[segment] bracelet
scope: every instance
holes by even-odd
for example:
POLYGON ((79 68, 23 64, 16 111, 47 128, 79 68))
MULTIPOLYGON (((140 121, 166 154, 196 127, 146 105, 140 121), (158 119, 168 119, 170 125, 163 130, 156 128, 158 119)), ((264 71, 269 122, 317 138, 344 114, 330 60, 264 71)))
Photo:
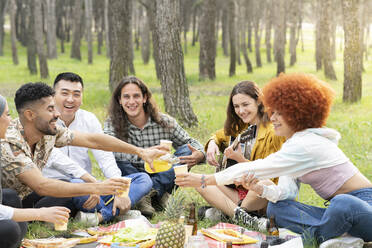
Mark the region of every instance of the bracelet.
POLYGON ((205 176, 206 175, 202 174, 201 179, 201 188, 204 188, 202 189, 206 188, 207 184, 206 186, 205 176))

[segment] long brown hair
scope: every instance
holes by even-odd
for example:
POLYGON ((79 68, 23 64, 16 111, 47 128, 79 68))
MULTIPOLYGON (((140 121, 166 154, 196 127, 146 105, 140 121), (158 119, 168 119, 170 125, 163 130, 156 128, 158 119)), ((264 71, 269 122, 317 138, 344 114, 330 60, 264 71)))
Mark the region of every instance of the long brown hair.
POLYGON ((269 121, 268 115, 265 113, 264 106, 260 98, 262 97, 262 93, 260 89, 254 82, 248 81, 242 81, 235 85, 231 93, 229 98, 229 102, 227 108, 227 117, 225 121, 224 128, 225 135, 230 136, 235 136, 239 133, 243 131, 247 126, 236 113, 233 104, 232 99, 234 95, 241 94, 248 95, 257 102, 258 108, 257 114, 259 118, 261 123, 265 126, 269 121))
POLYGON ((152 98, 151 92, 149 89, 141 80, 134 76, 127 76, 122 79, 117 86, 113 92, 110 103, 109 110, 109 116, 112 124, 116 133, 117 137, 125 141, 127 141, 129 137, 128 130, 129 125, 129 121, 126 113, 123 109, 119 101, 121 97, 122 88, 129 84, 133 84, 137 85, 140 89, 144 98, 145 96, 147 100, 143 105, 144 111, 152 120, 163 127, 168 127, 168 123, 162 118, 157 106, 155 102, 152 98))

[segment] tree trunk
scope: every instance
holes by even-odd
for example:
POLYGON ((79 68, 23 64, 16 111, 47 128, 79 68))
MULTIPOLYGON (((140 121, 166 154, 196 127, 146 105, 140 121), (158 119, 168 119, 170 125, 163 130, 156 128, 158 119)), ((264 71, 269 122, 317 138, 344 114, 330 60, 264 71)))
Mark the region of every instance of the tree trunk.
POLYGON ((46 53, 44 46, 44 41, 42 21, 43 16, 42 15, 42 0, 35 0, 34 3, 34 16, 35 32, 36 48, 39 60, 39 62, 40 74, 41 78, 48 78, 49 76, 47 60, 46 53))
POLYGON ((132 30, 132 8, 133 10, 132 0, 109 0, 108 11, 109 22, 110 30, 110 48, 111 52, 110 67, 110 89, 113 90, 123 77, 127 76, 130 74, 134 74, 133 57, 132 30), (125 16, 127 18, 122 18, 125 16))
POLYGON ((148 64, 149 63, 150 55, 150 26, 149 19, 148 15, 146 11, 144 11, 143 15, 140 21, 141 28, 140 29, 140 37, 141 54, 144 64, 148 64))
POLYGON ((215 0, 204 0, 202 4, 201 10, 200 21, 200 41, 199 39, 200 44, 199 63, 199 80, 203 80, 207 78, 214 80, 216 76, 215 69, 216 48, 215 29, 216 9, 215 0))
POLYGON ((255 39, 255 51, 256 63, 257 67, 262 67, 261 55, 260 50, 261 38, 260 25, 260 21, 263 14, 262 11, 264 7, 263 3, 265 2, 263 1, 250 1, 251 5, 250 6, 253 10, 254 8, 254 15, 253 20, 255 39))
POLYGON ((88 64, 92 64, 93 62, 93 54, 92 27, 92 14, 93 10, 92 5, 92 0, 85 0, 85 23, 86 37, 88 48, 88 64))
POLYGON ((15 1, 16 9, 15 19, 16 33, 16 39, 23 45, 21 46, 26 46, 27 42, 26 37, 26 17, 26 11, 24 5, 24 1, 17 0, 15 1))
POLYGON ((229 34, 228 11, 228 1, 225 1, 222 10, 222 47, 224 56, 229 56, 229 34))
POLYGON ((228 0, 228 17, 229 31, 230 51, 230 57, 229 76, 231 77, 235 75, 236 71, 236 42, 235 37, 236 39, 235 31, 236 33, 235 22, 235 0, 228 0))
POLYGON ((60 40, 61 52, 61 53, 65 53, 64 42, 66 38, 66 29, 65 31, 66 23, 66 12, 65 8, 69 8, 69 5, 65 6, 65 4, 64 0, 57 0, 56 5, 56 35, 59 40, 60 40))
POLYGON ((285 72, 285 62, 284 58, 285 48, 285 37, 286 39, 285 32, 286 27, 285 14, 285 0, 276 0, 275 3, 275 19, 274 26, 275 30, 274 41, 274 50, 275 60, 277 64, 277 75, 278 75, 283 72, 285 72))
POLYGON ((37 74, 36 50, 36 46, 34 21, 35 21, 33 16, 34 10, 34 0, 28 0, 26 4, 26 8, 27 28, 27 65, 30 72, 30 74, 37 74))
POLYGON ((362 66, 360 57, 362 56, 362 48, 360 45, 361 28, 360 17, 360 0, 343 0, 342 3, 343 12, 344 28, 345 49, 344 50, 344 78, 343 101, 346 102, 356 102, 360 100, 362 96, 362 66))
POLYGON ((333 0, 319 0, 320 6, 320 30, 319 30, 321 38, 321 50, 322 62, 324 66, 324 69, 325 77, 330 79, 333 80, 337 80, 335 72, 332 63, 331 53, 330 34, 331 30, 330 29, 331 25, 330 21, 331 11, 331 1, 333 0))
POLYGON ((252 73, 253 71, 252 63, 251 62, 248 55, 246 43, 246 35, 247 25, 246 18, 245 18, 248 14, 248 10, 249 6, 247 5, 248 1, 244 0, 242 0, 240 6, 240 15, 239 20, 241 20, 240 26, 241 38, 240 36, 241 44, 241 52, 242 50, 244 60, 246 64, 246 68, 248 73, 252 73))
POLYGON ((192 109, 189 97, 189 92, 184 69, 183 54, 180 39, 179 8, 179 0, 157 0, 155 3, 156 7, 155 22, 155 31, 161 39, 159 39, 158 47, 159 53, 158 53, 160 65, 160 77, 161 85, 165 106, 166 112, 175 117, 185 126, 189 127, 197 124, 197 118, 192 109))
POLYGON ((298 29, 298 25, 300 18, 300 12, 302 11, 299 7, 299 0, 291 0, 289 3, 289 14, 290 38, 289 46, 290 60, 290 66, 292 66, 296 63, 297 59, 296 49, 298 41, 298 32, 297 34, 298 29))
POLYGON ((83 1, 81 0, 76 0, 73 9, 73 14, 72 19, 73 17, 72 30, 72 36, 71 53, 70 57, 73 58, 80 60, 82 59, 81 57, 81 53, 80 48, 82 35, 83 31, 81 30, 82 22, 84 17, 83 8, 83 1))
POLYGON ((16 33, 16 29, 15 18, 17 10, 17 6, 15 2, 15 0, 10 0, 9 7, 10 17, 11 35, 11 42, 12 58, 14 66, 19 64, 18 57, 16 42, 17 43, 16 33))
POLYGON ((134 31, 134 38, 135 50, 139 50, 140 44, 140 26, 141 10, 137 5, 137 2, 135 1, 133 2, 134 6, 133 8, 132 6, 133 12, 132 23, 134 31))
POLYGON ((109 32, 110 34, 109 28, 108 11, 109 0, 105 0, 104 4, 104 18, 105 34, 106 52, 106 57, 110 58, 111 57, 111 53, 110 48, 111 47, 110 40, 109 36, 110 38, 109 32))
MULTIPOLYGON (((252 16, 254 15, 253 8, 248 8, 247 25, 248 32, 247 43, 249 51, 250 52, 254 51, 253 50, 252 47, 252 16)), ((253 6, 253 1, 255 0, 247 0, 248 2, 248 6, 253 6)))
POLYGON ((53 59, 57 58, 57 49, 56 28, 56 0, 47 0, 46 4, 47 10, 46 16, 47 20, 46 24, 47 28, 47 33, 46 31, 47 39, 47 49, 48 59, 53 59))
POLYGON ((195 1, 193 0, 181 0, 181 8, 180 8, 182 23, 183 39, 184 53, 187 54, 187 33, 189 29, 191 16, 192 14, 192 8, 195 3, 195 1))
POLYGON ((5 36, 4 27, 4 18, 8 0, 1 0, 0 3, 0 56, 2 56, 4 55, 3 51, 4 43, 4 34, 5 36))
POLYGON ((266 54, 266 58, 268 63, 270 63, 272 62, 271 55, 271 51, 272 47, 271 42, 271 32, 273 20, 272 19, 273 12, 272 10, 273 4, 272 0, 267 0, 265 12, 265 36, 266 54))
POLYGON ((101 55, 100 54, 102 53, 103 39, 104 23, 104 4, 105 2, 101 0, 93 0, 93 7, 94 25, 94 29, 97 34, 97 54, 101 55))
POLYGON ((195 44, 197 41, 197 20, 198 10, 198 6, 196 3, 193 7, 192 16, 193 14, 192 19, 192 46, 195 46, 195 44))

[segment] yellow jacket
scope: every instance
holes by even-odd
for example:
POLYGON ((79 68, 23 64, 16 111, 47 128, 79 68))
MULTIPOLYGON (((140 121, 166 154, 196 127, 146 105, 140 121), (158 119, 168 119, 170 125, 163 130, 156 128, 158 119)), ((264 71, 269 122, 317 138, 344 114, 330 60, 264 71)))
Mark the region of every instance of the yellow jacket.
MULTIPOLYGON (((279 150, 284 142, 285 142, 285 138, 280 136, 275 135, 273 126, 271 123, 267 123, 265 128, 264 124, 259 125, 258 132, 255 143, 252 149, 251 154, 250 160, 253 161, 253 160, 262 159, 275 152, 279 150)), ((214 140, 220 151, 222 154, 228 146, 230 142, 231 137, 224 134, 224 129, 220 129, 215 132, 205 145, 205 150, 207 150, 208 145, 211 140, 214 140)), ((274 178, 273 181, 277 184, 279 178, 274 178)))

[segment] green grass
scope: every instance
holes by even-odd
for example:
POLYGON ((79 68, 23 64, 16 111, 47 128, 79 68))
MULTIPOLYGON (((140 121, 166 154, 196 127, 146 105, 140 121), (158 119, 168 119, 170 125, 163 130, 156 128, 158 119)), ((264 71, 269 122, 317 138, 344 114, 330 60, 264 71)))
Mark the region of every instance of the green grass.
MULTIPOLYGON (((370 137, 372 130, 372 78, 371 61, 365 61, 364 65, 365 71, 363 75, 363 97, 360 103, 352 104, 342 103, 343 78, 343 55, 342 51, 337 50, 337 59, 334 63, 338 81, 330 81, 325 79, 322 71, 315 71, 313 30, 305 30, 305 51, 297 50, 298 61, 295 66, 286 68, 286 72, 301 72, 312 73, 331 84, 337 93, 336 100, 328 121, 327 126, 338 130, 342 136, 340 147, 356 166, 371 180, 372 176, 372 166, 370 162, 372 158, 372 143, 370 137)), ((276 74, 276 63, 266 63, 266 58, 264 44, 261 49, 263 67, 259 68, 255 67, 252 74, 247 74, 244 64, 237 66, 236 76, 228 77, 229 58, 222 55, 221 42, 217 43, 218 51, 216 62, 216 70, 217 78, 213 81, 198 81, 198 59, 199 49, 198 44, 194 47, 190 46, 191 42, 188 42, 188 52, 185 56, 185 69, 190 92, 190 96, 193 109, 199 120, 199 125, 186 130, 202 143, 206 142, 211 133, 223 126, 228 96, 233 86, 238 82, 244 80, 256 81, 261 87, 276 74)), ((88 66, 86 46, 84 41, 82 51, 83 61, 78 61, 69 58, 70 44, 66 44, 66 54, 58 54, 58 59, 48 61, 50 78, 42 81, 37 75, 30 75, 27 69, 25 48, 18 45, 19 60, 20 64, 16 66, 12 65, 9 35, 7 34, 5 41, 5 56, 0 57, 0 94, 7 95, 13 118, 16 116, 13 100, 15 90, 21 85, 27 82, 43 81, 52 84, 54 77, 59 73, 65 71, 72 71, 79 74, 83 77, 85 85, 83 108, 96 114, 102 123, 106 117, 107 107, 110 97, 108 86, 109 70, 109 61, 105 56, 105 51, 100 55, 96 55, 96 46, 94 46, 93 64, 88 66)), ((143 65, 139 51, 135 51, 135 65, 136 75, 149 85, 160 108, 164 110, 163 99, 161 93, 160 83, 156 78, 153 60, 147 65, 143 65)), ((302 186, 300 196, 300 201, 305 203, 319 206, 323 206, 323 200, 314 193, 310 187, 302 186)), ((39 232, 40 224, 32 224, 28 236, 47 236, 52 234, 44 230, 39 232)), ((189 196, 189 200, 196 201, 200 206, 206 203, 193 189, 184 189, 189 196)), ((212 173, 214 169, 205 164, 194 167, 193 171, 212 173)), ((199 225, 205 227, 215 223, 200 222, 199 225)), ((249 53, 250 59, 255 66, 254 53, 249 53)), ((156 222, 162 218, 160 213, 151 221, 156 222)), ((96 167, 93 174, 100 176, 96 167)), ((286 61, 287 67, 289 63, 289 57, 287 53, 286 61)))

